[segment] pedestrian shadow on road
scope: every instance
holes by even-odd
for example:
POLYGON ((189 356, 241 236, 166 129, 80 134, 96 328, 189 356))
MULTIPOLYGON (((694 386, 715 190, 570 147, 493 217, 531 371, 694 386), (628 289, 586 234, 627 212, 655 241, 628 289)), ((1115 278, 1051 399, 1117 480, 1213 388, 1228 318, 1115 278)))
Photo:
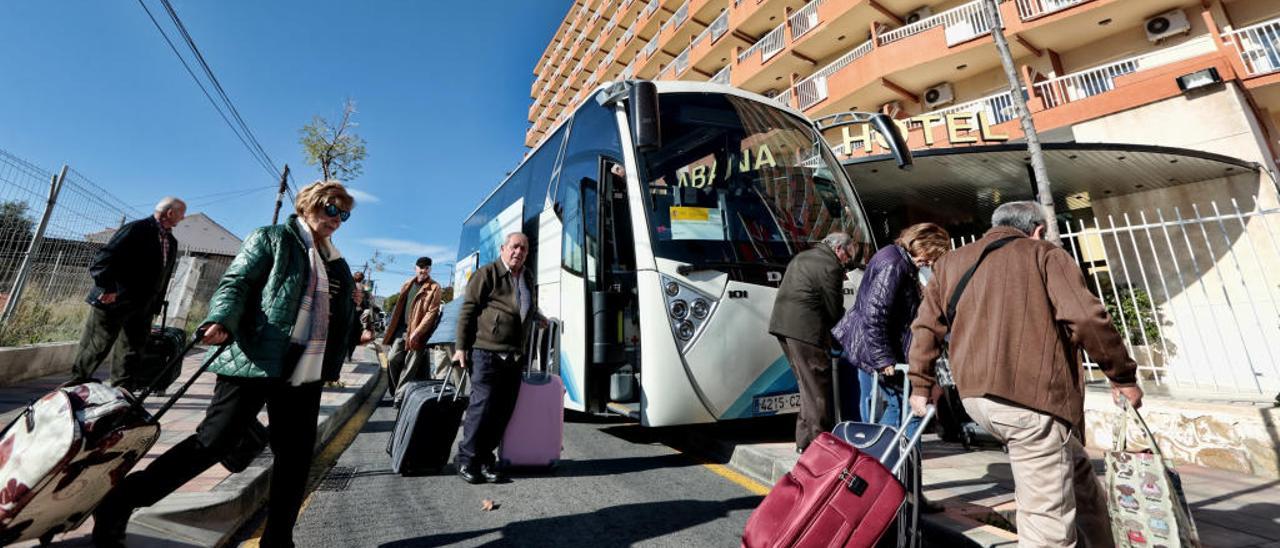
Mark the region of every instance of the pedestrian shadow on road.
POLYGON ((494 533, 500 534, 502 538, 480 545, 493 547, 504 546, 559 546, 628 547, 645 541, 688 529, 726 517, 730 512, 753 510, 763 498, 759 496, 746 496, 725 501, 681 500, 618 505, 590 512, 520 521, 502 527, 463 532, 424 536, 381 544, 381 548, 429 547, 453 545, 494 533))

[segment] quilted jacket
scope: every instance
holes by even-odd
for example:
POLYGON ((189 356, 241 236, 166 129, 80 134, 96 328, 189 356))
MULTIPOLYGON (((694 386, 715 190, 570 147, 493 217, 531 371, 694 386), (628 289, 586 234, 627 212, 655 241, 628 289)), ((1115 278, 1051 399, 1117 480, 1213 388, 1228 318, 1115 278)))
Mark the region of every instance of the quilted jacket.
POLYGON ((916 280, 918 270, 904 249, 894 243, 879 250, 868 263, 857 293, 857 298, 833 331, 850 362, 867 372, 906 362, 911 336, 910 327, 921 301, 921 294, 916 280))
MULTIPOLYGON (((285 363, 285 356, 290 344, 290 336, 309 277, 309 259, 297 227, 296 215, 292 215, 285 223, 256 229, 246 239, 224 275, 209 305, 210 312, 204 323, 220 323, 233 335, 234 343, 208 369, 215 374, 240 377, 281 378, 291 375, 293 363, 285 363)), ((330 329, 323 365, 323 379, 327 381, 338 379, 352 323, 352 294, 354 282, 345 259, 340 258, 326 262, 330 284, 338 283, 338 293, 330 301, 330 329)))

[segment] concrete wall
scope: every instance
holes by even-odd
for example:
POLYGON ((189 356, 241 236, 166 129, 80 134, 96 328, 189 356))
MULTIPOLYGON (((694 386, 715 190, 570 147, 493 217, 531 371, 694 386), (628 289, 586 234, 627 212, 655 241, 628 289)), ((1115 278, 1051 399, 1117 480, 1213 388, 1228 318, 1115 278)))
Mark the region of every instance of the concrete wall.
MULTIPOLYGON (((7 386, 31 379, 57 374, 66 374, 70 378, 71 365, 79 343, 69 342, 49 343, 20 347, 0 348, 0 386, 7 386)), ((110 367, 105 362, 104 367, 110 367)))
MULTIPOLYGON (((1141 410, 1142 416, 1154 434, 1163 454, 1177 464, 1187 463, 1263 477, 1280 479, 1280 466, 1277 455, 1280 450, 1280 435, 1277 430, 1277 423, 1280 419, 1280 408, 1233 403, 1220 404, 1152 397, 1147 397, 1141 410)), ((1115 422, 1121 414, 1120 410, 1111 400, 1109 392, 1089 391, 1085 399, 1086 422, 1086 445, 1106 451, 1112 447, 1115 422)), ((1129 428, 1131 443, 1144 448, 1146 444, 1138 435, 1139 427, 1132 423, 1129 428)))

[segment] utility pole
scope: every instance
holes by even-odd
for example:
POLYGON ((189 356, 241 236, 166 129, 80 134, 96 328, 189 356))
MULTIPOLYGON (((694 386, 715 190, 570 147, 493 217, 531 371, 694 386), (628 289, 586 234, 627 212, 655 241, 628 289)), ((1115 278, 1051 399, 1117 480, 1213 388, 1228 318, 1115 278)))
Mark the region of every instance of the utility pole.
POLYGON ((1010 86, 1012 103, 1017 111, 1026 140, 1033 174, 1035 180, 1038 200, 1041 205, 1047 222, 1044 228, 1044 239, 1060 246, 1061 242, 1056 221, 1055 205, 1040 143, 1026 100, 1009 45, 1004 35, 998 10, 997 0, 984 0, 983 4, 986 18, 991 26, 991 32, 1010 86))
POLYGON ((281 179, 274 210, 272 220, 272 224, 277 224, 279 212, 282 206, 282 202, 287 188, 287 184, 289 173, 289 167, 286 163, 282 172, 281 179))

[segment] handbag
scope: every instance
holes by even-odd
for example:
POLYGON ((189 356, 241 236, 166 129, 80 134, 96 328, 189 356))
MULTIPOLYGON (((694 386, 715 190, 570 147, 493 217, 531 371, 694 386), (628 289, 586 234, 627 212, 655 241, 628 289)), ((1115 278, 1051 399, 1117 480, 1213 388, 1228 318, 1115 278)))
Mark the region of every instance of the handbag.
POLYGON ((1179 476, 1165 460, 1150 430, 1139 413, 1123 400, 1123 412, 1115 419, 1112 450, 1105 453, 1108 510, 1116 546, 1151 546, 1156 545, 1194 547, 1201 546, 1179 476), (1151 449, 1139 451, 1127 450, 1129 422, 1140 425, 1151 449))

